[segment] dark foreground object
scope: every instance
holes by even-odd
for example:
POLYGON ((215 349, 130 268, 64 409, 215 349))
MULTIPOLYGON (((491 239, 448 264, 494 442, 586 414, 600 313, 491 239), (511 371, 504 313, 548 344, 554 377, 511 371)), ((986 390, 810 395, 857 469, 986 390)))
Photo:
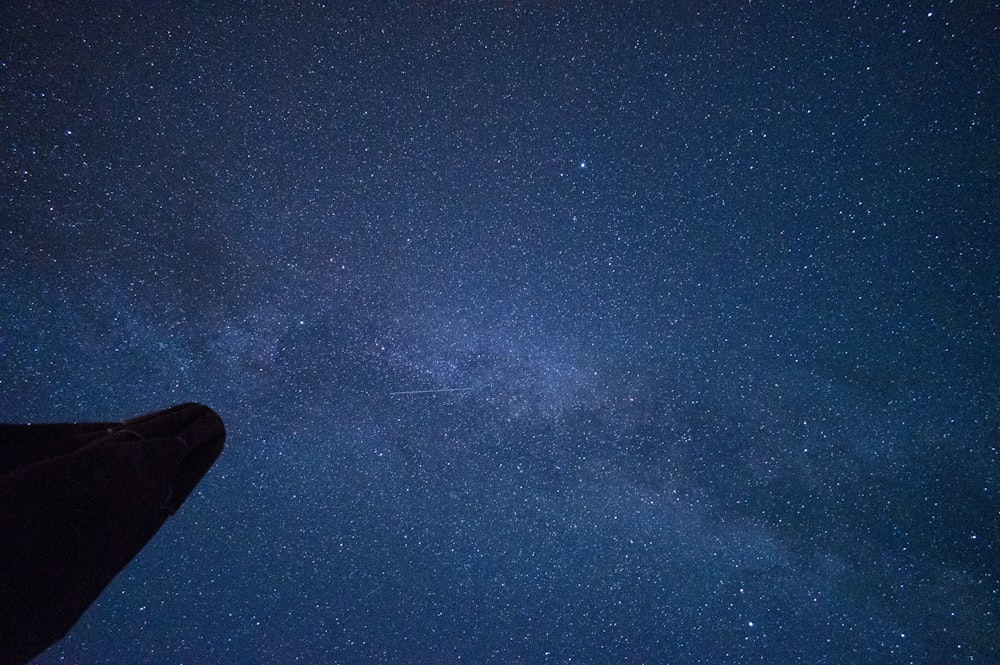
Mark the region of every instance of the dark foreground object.
POLYGON ((121 571, 180 506, 221 453, 225 437, 224 423, 216 413, 204 405, 185 404, 119 423, 0 425, 0 665, 27 662, 64 636, 117 573, 121 571))

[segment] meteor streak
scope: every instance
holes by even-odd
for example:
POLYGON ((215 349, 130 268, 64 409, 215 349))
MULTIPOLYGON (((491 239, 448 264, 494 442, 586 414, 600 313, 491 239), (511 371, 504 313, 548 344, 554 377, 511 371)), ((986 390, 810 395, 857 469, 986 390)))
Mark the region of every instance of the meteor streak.
POLYGON ((442 393, 468 391, 474 389, 470 387, 466 387, 464 388, 438 389, 428 390, 415 390, 391 392, 388 394, 391 396, 406 395, 419 394, 442 393))

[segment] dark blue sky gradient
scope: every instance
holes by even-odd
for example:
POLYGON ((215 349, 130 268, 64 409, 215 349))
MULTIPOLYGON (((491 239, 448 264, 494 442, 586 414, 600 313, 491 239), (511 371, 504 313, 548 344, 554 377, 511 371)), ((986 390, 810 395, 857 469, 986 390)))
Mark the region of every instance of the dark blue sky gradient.
POLYGON ((207 402, 228 422, 228 448, 197 491, 43 663, 1000 663, 1000 445, 999 6, 998 3, 747 3, 438 4, 244 3, 192 8, 185 3, 27 4, 0 9, 0 351, 0 415, 9 422, 121 419, 183 401, 207 402))

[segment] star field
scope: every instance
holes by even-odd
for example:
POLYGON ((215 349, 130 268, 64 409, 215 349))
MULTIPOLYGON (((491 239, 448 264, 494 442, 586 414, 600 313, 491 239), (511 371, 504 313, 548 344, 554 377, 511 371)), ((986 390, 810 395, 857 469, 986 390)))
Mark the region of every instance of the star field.
POLYGON ((96 8, 32 3, 0 10, 0 350, 0 414, 8 422, 122 419, 187 400, 208 403, 227 421, 227 449, 193 495, 80 621, 39 663, 905 663, 1000 662, 1000 419, 1000 234, 998 220, 1000 6, 995 3, 760 3, 522 4, 250 3, 199 8, 171 2, 96 8))

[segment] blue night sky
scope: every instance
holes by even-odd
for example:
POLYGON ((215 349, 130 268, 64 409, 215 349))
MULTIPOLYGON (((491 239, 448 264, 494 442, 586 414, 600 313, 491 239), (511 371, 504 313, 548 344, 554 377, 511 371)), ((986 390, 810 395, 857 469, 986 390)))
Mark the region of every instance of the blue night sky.
POLYGON ((9 3, 0 12, 0 409, 7 422, 120 420, 187 400, 210 404, 228 423, 227 449, 196 491, 67 636, 37 663, 255 664, 260 663, 804 663, 999 663, 1000 648, 1000 4, 994 2, 683 2, 222 3, 9 3))

